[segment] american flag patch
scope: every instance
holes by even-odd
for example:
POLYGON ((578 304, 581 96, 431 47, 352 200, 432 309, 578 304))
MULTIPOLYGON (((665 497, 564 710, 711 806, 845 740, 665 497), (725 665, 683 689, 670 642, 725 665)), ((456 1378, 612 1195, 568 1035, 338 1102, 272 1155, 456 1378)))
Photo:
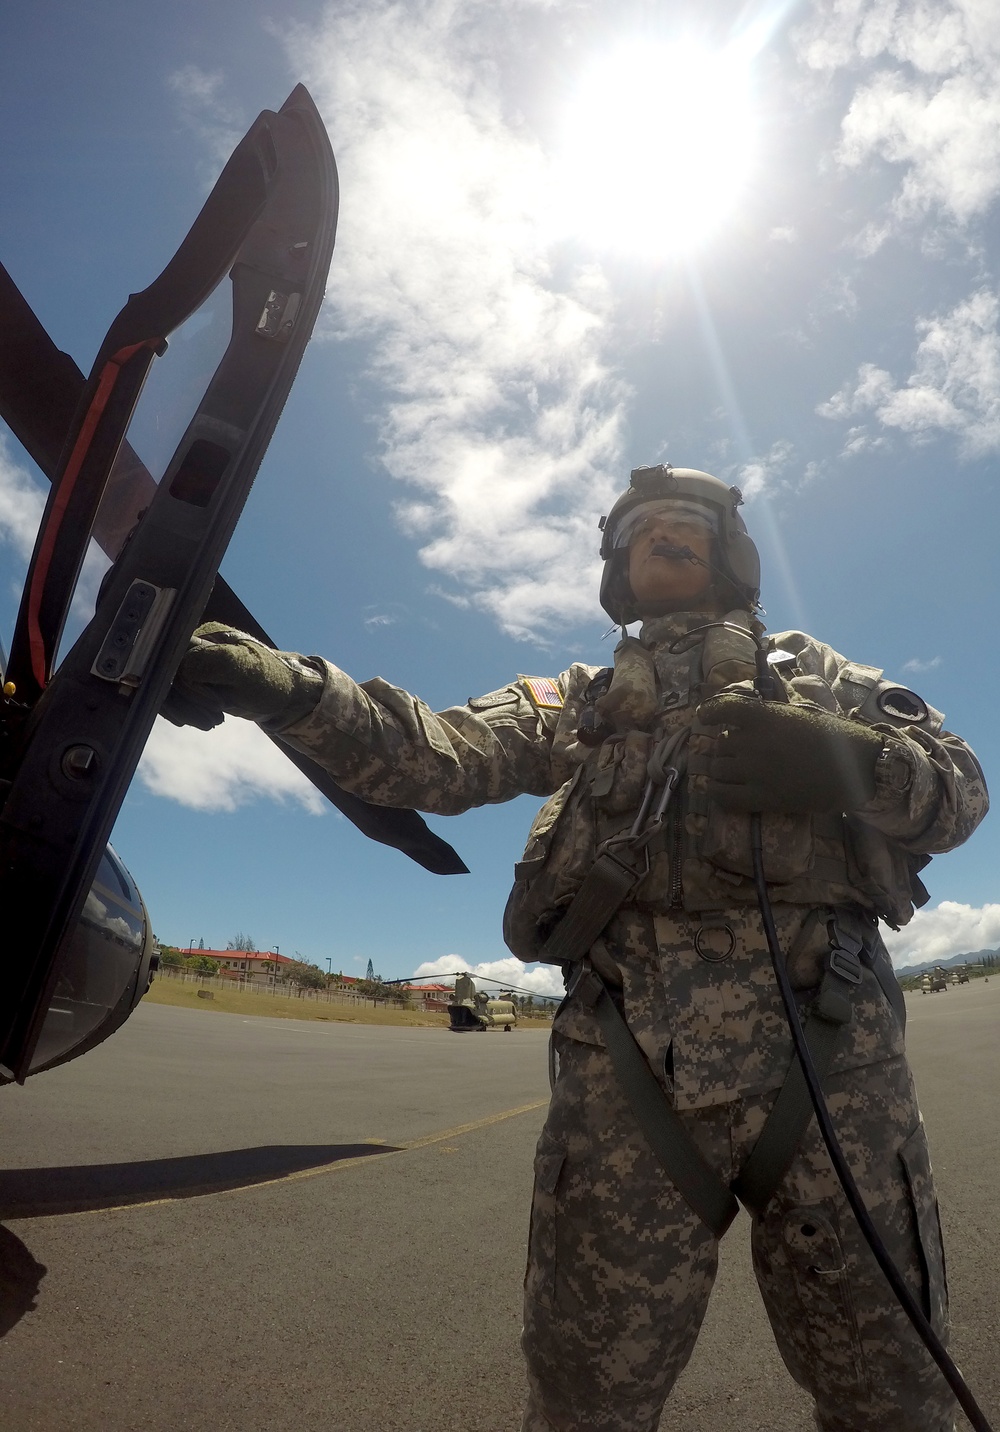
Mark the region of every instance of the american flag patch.
POLYGON ((521 676, 519 679, 527 691, 535 706, 541 709, 551 709, 560 710, 564 704, 564 698, 556 682, 550 678, 542 678, 521 676))

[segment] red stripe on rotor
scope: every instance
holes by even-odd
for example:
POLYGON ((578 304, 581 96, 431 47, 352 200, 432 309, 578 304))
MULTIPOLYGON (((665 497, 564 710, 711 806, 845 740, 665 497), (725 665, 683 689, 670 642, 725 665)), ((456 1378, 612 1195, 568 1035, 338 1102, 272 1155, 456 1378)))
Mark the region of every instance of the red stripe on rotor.
POLYGON ((47 681, 47 662, 44 639, 39 618, 41 602, 55 546, 67 508, 80 472, 91 446, 96 431, 124 365, 142 348, 158 346, 161 340, 156 338, 128 346, 115 353, 105 364, 99 378, 97 387, 58 485, 52 510, 34 568, 29 594, 27 621, 32 672, 40 689, 44 689, 47 681))

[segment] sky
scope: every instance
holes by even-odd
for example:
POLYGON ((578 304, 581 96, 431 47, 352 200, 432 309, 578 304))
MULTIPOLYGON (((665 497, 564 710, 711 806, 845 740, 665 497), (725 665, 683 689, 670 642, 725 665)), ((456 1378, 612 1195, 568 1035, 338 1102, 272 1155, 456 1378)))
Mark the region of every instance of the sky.
MULTIPOLYGON (((801 629, 918 690, 975 749, 989 778, 1000 767, 996 460, 1000 445, 1000 90, 1000 0, 802 0, 774 4, 572 0, 363 0, 215 3, 187 0, 38 0, 0 15, 0 257, 56 342, 87 372, 115 312, 160 271, 193 220, 228 154, 262 108, 278 108, 295 83, 306 83, 326 121, 341 175, 341 217, 324 310, 221 571, 281 647, 324 655, 360 680, 381 675, 441 708, 527 675, 555 675, 575 660, 605 665, 613 648, 599 604, 598 522, 637 465, 665 461, 709 471, 744 490, 746 522, 761 551, 767 627, 801 629)), ((157 724, 112 836, 165 943, 223 948, 236 932, 329 969, 394 977, 467 968, 544 993, 560 988, 556 970, 522 968, 504 949, 499 919, 537 799, 430 821, 462 854, 471 874, 438 878, 364 836, 326 805, 256 728, 231 719, 211 734, 157 724)), ((888 941, 897 967, 1000 945, 997 824, 990 816, 969 843, 923 872, 932 901, 888 941)), ((45 486, 14 438, 0 443, 0 635, 9 640, 45 486)), ((216 325, 198 319, 175 337, 136 419, 150 451, 167 441, 155 411, 212 350, 216 325)), ((82 576, 75 623, 85 621, 102 565, 92 560, 82 576)))

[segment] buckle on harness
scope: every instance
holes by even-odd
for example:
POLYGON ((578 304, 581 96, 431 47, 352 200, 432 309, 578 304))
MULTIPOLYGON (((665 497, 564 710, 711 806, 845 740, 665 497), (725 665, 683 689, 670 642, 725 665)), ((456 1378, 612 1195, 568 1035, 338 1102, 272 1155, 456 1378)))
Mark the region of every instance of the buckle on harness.
POLYGON ((591 1009, 595 1008, 601 997, 607 991, 604 983, 586 960, 582 960, 576 966, 566 988, 567 998, 577 995, 584 1006, 591 1009))
POLYGON ((864 946, 863 938, 845 927, 843 919, 834 913, 829 919, 827 924, 830 944, 829 969, 851 984, 860 984, 862 979, 861 956, 864 946))
POLYGON ((830 950, 829 961, 829 969, 851 984, 860 984, 862 979, 861 963, 858 954, 842 948, 834 948, 830 950))
POLYGON ((834 1025, 847 1025, 852 1019, 851 1001, 855 988, 862 984, 863 972, 860 957, 864 942, 849 930, 845 930, 843 922, 837 915, 832 915, 827 922, 830 946, 827 965, 813 1009, 817 1017, 834 1025))

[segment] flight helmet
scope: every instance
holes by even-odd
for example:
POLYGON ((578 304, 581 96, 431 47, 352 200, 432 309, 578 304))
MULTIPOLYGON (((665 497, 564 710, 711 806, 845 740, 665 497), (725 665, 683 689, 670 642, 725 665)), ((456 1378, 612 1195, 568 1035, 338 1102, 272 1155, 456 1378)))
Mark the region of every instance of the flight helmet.
POLYGON ((691 509, 704 508, 712 524, 714 534, 711 563, 715 588, 727 606, 741 606, 755 612, 760 602, 760 558, 738 509, 743 500, 740 489, 704 472, 663 464, 632 469, 629 489, 618 498, 608 515, 600 520, 602 539, 600 554, 605 563, 600 590, 600 603, 615 622, 623 626, 651 613, 639 611, 628 580, 628 549, 631 533, 643 509, 665 501, 676 501, 691 509))

